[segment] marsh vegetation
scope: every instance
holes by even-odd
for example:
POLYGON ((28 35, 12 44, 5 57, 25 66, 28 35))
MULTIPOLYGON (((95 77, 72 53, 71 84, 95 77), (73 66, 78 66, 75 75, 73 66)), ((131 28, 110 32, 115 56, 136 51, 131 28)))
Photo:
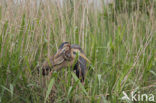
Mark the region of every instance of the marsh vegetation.
POLYGON ((29 0, 19 3, 14 3, 13 1, 5 2, 0 1, 0 103, 42 103, 46 101, 49 103, 52 101, 51 96, 54 102, 59 103, 112 103, 131 102, 129 101, 121 100, 122 95, 123 97, 122 90, 129 94, 132 90, 139 91, 142 93, 152 94, 156 96, 156 6, 155 8, 156 3, 154 0, 142 2, 144 0, 117 0, 120 1, 107 5, 101 4, 103 5, 101 9, 94 8, 93 4, 89 4, 84 0, 66 0, 65 5, 61 7, 59 3, 48 0, 38 3, 34 1, 33 3, 29 0), (80 45, 91 62, 86 77, 84 86, 82 85, 71 69, 65 68, 58 72, 54 72, 50 77, 43 77, 37 68, 42 64, 45 59, 56 53, 59 45, 66 41, 71 43, 80 45), (54 91, 53 95, 51 95, 51 91, 54 91))

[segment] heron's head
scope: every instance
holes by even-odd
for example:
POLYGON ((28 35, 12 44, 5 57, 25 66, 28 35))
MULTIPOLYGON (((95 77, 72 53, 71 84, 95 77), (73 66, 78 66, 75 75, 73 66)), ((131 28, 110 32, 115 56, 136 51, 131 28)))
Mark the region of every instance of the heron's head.
POLYGON ((79 48, 74 48, 70 43, 66 42, 65 42, 61 44, 56 54, 55 55, 51 57, 43 63, 42 70, 42 74, 44 75, 48 75, 48 73, 52 70, 58 70, 62 68, 68 67, 69 66, 73 66, 76 58, 76 55, 77 53, 84 58, 88 59, 85 57, 86 56, 82 54, 79 48))

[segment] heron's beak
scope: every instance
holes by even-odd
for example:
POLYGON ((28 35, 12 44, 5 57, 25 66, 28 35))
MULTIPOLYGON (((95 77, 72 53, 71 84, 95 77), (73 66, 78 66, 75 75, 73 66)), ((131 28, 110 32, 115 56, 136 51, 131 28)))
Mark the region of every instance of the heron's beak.
POLYGON ((90 65, 91 62, 84 54, 80 53, 81 58, 82 56, 90 65))
POLYGON ((83 58, 90 64, 91 62, 85 55, 78 50, 77 49, 73 49, 72 52, 78 53, 80 57, 81 56, 83 58))

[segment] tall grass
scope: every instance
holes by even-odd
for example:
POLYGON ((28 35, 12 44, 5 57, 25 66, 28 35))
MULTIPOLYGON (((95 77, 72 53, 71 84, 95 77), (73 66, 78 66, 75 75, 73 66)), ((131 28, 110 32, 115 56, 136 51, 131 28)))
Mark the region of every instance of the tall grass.
POLYGON ((124 9, 124 12, 116 12, 115 4, 111 4, 111 6, 103 5, 101 9, 94 8, 93 4, 87 4, 87 2, 83 0, 67 0, 63 7, 57 2, 52 2, 48 0, 39 3, 29 0, 19 3, 15 3, 11 1, 6 2, 2 0, 0 3, 0 103, 33 103, 54 102, 89 103, 87 102, 96 103, 114 103, 127 102, 120 99, 123 95, 121 91, 125 91, 130 94, 131 91, 136 89, 142 93, 153 94, 156 96, 156 31, 156 9, 152 3, 149 8, 144 7, 148 12, 141 12, 138 8, 130 13, 124 9), (59 45, 66 40, 74 44, 78 44, 81 46, 92 63, 86 75, 85 85, 83 86, 70 68, 63 68, 60 72, 54 72, 50 77, 42 77, 41 73, 38 76, 37 68, 45 59, 54 54, 57 50, 59 45))

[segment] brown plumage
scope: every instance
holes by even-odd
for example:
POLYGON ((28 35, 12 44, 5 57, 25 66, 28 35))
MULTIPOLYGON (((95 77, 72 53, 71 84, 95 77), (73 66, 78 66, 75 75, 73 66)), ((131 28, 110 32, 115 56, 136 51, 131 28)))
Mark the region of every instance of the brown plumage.
POLYGON ((85 73, 87 68, 86 66, 87 62, 90 62, 85 55, 83 51, 79 45, 74 45, 76 44, 71 45, 70 43, 66 42, 65 42, 61 44, 57 52, 54 56, 51 57, 43 63, 42 70, 42 74, 44 75, 48 75, 49 73, 50 72, 54 70, 60 70, 61 68, 72 67, 73 67, 73 70, 76 70, 76 75, 77 75, 79 79, 80 77, 81 82, 83 82, 85 77, 85 73), (76 62, 77 55, 78 53, 78 58, 76 62))

